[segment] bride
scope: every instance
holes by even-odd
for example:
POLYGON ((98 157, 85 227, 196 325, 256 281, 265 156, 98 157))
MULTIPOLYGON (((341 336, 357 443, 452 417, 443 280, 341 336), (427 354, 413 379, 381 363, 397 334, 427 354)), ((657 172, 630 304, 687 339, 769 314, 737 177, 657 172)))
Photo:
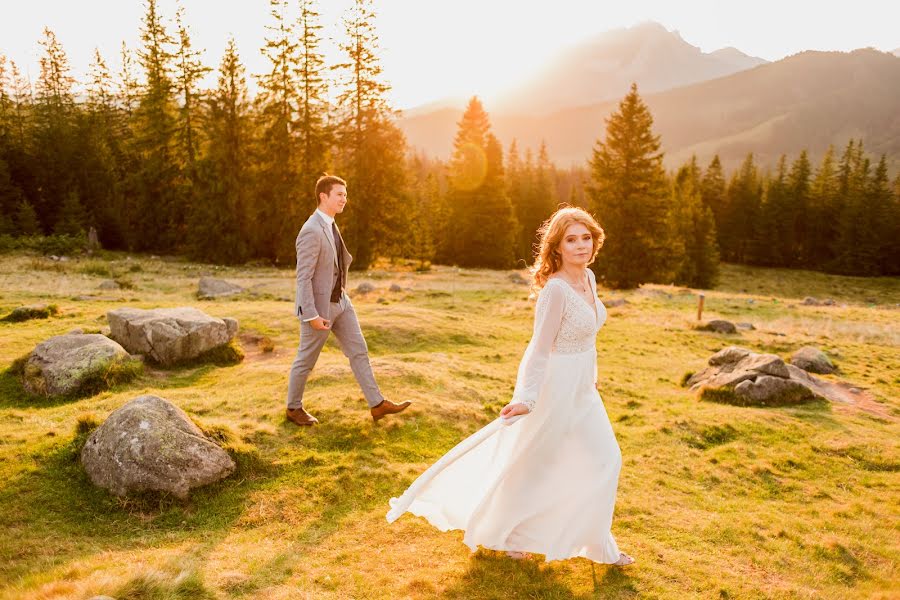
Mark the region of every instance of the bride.
POLYGON ((597 297, 595 277, 587 267, 593 262, 604 240, 604 232, 590 214, 577 207, 560 208, 541 228, 539 254, 532 269, 532 289, 537 295, 533 335, 520 364, 512 401, 502 409, 500 417, 457 445, 429 468, 398 498, 391 499, 387 520, 394 523, 405 511, 423 517, 440 530, 464 529, 464 542, 474 552, 478 546, 505 551, 513 558, 524 558, 527 552, 543 554, 547 561, 583 556, 595 562, 623 566, 633 563, 635 559, 620 551, 610 530, 622 457, 596 385, 596 335, 606 318, 606 309, 597 297))

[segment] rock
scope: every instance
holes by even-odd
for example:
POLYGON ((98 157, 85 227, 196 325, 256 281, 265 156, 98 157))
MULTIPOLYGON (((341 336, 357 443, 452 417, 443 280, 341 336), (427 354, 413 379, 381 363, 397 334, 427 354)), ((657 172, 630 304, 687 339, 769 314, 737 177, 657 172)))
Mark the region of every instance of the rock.
POLYGON ((97 288, 104 290, 117 290, 121 288, 120 284, 113 280, 103 280, 97 288))
POLYGON ((366 294, 371 292, 375 290, 375 286, 372 283, 364 281, 356 287, 355 292, 359 294, 366 294))
POLYGON ((836 367, 824 353, 818 349, 812 346, 804 346, 797 350, 791 357, 790 363, 806 371, 821 374, 828 374, 836 372, 836 367))
POLYGON ((745 348, 734 346, 729 346, 715 353, 708 361, 709 365, 714 366, 738 363, 746 357, 751 354, 751 351, 745 348))
POLYGON ((627 300, 623 298, 619 298, 615 299, 611 299, 602 303, 607 308, 611 308, 621 306, 628 304, 627 300))
POLYGON ((238 323, 235 319, 227 318, 221 319, 212 317, 193 307, 179 307, 148 310, 125 308, 109 311, 107 315, 112 337, 131 353, 145 355, 158 364, 169 366, 193 359, 210 350, 229 343, 237 333, 238 323))
POLYGON ((514 272, 509 275, 509 280, 513 283, 519 285, 528 285, 531 283, 526 279, 518 272, 514 272))
POLYGON ((379 304, 386 304, 389 302, 384 297, 380 297, 375 301, 379 304))
POLYGON ((395 283, 393 283, 390 287, 390 292, 402 292, 403 288, 399 285, 395 283))
POLYGON ((787 366, 781 358, 773 354, 761 354, 751 353, 741 360, 735 365, 735 369, 758 372, 778 377, 786 378, 790 376, 787 366))
POLYGON ((722 320, 713 320, 698 328, 698 329, 704 331, 711 331, 719 333, 736 333, 736 328, 734 324, 728 321, 722 320))
POLYGON ((182 410, 166 400, 157 396, 145 395, 133 399, 115 411, 89 437, 81 453, 81 461, 92 483, 119 496, 147 491, 168 492, 182 499, 187 497, 191 489, 212 483, 230 475, 235 469, 235 463, 223 449, 206 437, 182 410))
POLYGON ((58 312, 56 305, 38 304, 24 306, 18 307, 2 318, 0 321, 13 322, 20 322, 35 319, 44 319, 57 314, 58 312))
POLYGON ((210 277, 201 277, 199 281, 198 290, 197 294, 199 299, 212 299, 230 296, 238 294, 244 291, 242 287, 227 281, 210 277))
POLYGON ((104 377, 113 366, 129 359, 129 355, 121 345, 103 335, 95 334, 68 334, 53 337, 37 345, 24 364, 23 385, 28 392, 44 395, 63 395, 77 392, 93 379, 104 377))
POLYGON ((792 405, 820 399, 825 399, 837 402, 848 402, 845 390, 848 384, 827 382, 816 378, 797 366, 785 363, 781 358, 773 354, 761 354, 736 346, 729 346, 714 354, 708 361, 709 366, 702 371, 687 378, 683 385, 700 394, 701 398, 745 406, 750 405, 769 406, 792 405))
POLYGON ((748 322, 739 322, 735 324, 738 329, 755 330, 755 328, 753 324, 748 322))
POLYGON ((820 300, 814 297, 805 297, 801 305, 812 306, 833 306, 837 304, 834 300, 829 298, 824 300, 820 300))
POLYGON ((815 399, 815 394, 807 387, 795 380, 765 375, 761 375, 754 380, 745 380, 735 386, 734 391, 737 396, 746 399, 748 404, 761 405, 771 404, 776 405, 786 405, 803 403, 815 399))

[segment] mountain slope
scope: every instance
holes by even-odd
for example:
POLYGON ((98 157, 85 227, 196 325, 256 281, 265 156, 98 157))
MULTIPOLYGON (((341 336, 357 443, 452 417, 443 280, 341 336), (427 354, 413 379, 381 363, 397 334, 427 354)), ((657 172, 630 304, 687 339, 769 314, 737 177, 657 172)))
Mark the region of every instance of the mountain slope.
POLYGON ((634 80, 649 93, 673 88, 720 77, 767 62, 762 59, 751 57, 731 47, 707 54, 682 39, 678 32, 671 32, 658 23, 648 22, 633 27, 605 32, 568 50, 539 71, 527 84, 503 96, 495 104, 499 111, 515 114, 545 113, 616 98, 623 96, 634 80))
MULTIPOLYGON (((734 166, 751 150, 765 163, 772 164, 782 152, 794 155, 806 147, 816 158, 831 144, 843 145, 851 137, 862 138, 869 152, 900 158, 900 58, 868 48, 849 53, 833 52, 807 52, 718 79, 653 94, 638 88, 652 112, 670 167, 696 153, 701 161, 707 161, 717 152, 726 164, 734 166)), ((560 111, 549 115, 524 117, 498 111, 490 112, 495 131, 506 146, 515 137, 522 146, 535 147, 545 138, 552 156, 561 166, 586 161, 596 140, 605 131, 604 119, 617 107, 618 99, 560 111)), ((448 156, 460 111, 447 109, 400 122, 411 144, 437 156, 448 156)))

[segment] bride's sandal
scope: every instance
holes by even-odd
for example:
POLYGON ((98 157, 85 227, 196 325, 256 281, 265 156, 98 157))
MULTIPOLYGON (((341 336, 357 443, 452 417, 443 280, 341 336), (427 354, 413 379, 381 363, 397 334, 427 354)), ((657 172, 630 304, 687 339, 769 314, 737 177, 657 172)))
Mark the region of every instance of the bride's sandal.
POLYGON ((515 560, 520 560, 528 558, 528 554, 524 552, 512 551, 506 551, 506 555, 511 558, 515 560))
POLYGON ((620 551, 619 559, 613 563, 612 562, 613 566, 617 566, 621 567, 633 564, 636 560, 634 558, 620 551))

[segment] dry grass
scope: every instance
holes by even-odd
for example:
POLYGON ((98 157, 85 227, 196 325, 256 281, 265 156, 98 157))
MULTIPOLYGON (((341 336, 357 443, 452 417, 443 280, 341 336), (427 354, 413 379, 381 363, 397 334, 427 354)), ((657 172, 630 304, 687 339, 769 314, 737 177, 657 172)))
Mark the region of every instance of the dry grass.
POLYGON ((0 325, 0 370, 47 337, 81 327, 102 325, 106 311, 124 304, 139 307, 196 305, 212 315, 238 318, 246 357, 241 364, 150 369, 130 383, 86 398, 37 405, 0 379, 0 598, 88 598, 96 593, 121 598, 680 598, 886 598, 900 585, 897 507, 900 503, 900 348, 893 301, 900 297, 898 280, 870 280, 726 266, 721 288, 706 292, 706 317, 752 322, 758 329, 728 336, 694 331, 696 293, 662 285, 624 293, 601 291, 601 298, 625 297, 629 303, 613 310, 598 340, 601 390, 625 458, 613 527, 622 548, 639 558, 636 566, 623 571, 582 561, 518 563, 484 550, 471 557, 458 532, 442 533, 408 515, 390 527, 383 521, 388 502, 446 450, 495 416, 508 399, 532 321, 527 287, 510 283, 507 273, 434 267, 428 272, 382 269, 352 274, 351 287, 368 280, 377 290, 354 298, 382 387, 389 398, 415 401, 405 415, 372 425, 342 352, 330 342, 311 378, 307 405, 323 425, 300 431, 282 419, 287 372, 297 343, 298 325, 291 313, 293 273, 267 268, 220 268, 177 261, 118 256, 35 268, 33 256, 0 256, 0 310, 40 300, 60 305, 59 318, 0 325), (141 393, 155 393, 176 402, 239 460, 236 476, 193 494, 191 500, 120 501, 90 486, 77 463, 78 442, 112 410, 141 393), (784 355, 809 342, 831 353, 845 378, 873 392, 881 412, 827 405, 759 409, 700 402, 678 384, 685 372, 701 369, 709 355, 729 343, 784 355), (200 302, 193 299, 200 274, 214 274, 259 292, 236 299, 200 302), (106 272, 132 280, 135 289, 106 293, 95 288, 106 272), (807 295, 836 298, 835 307, 795 306, 807 295))

